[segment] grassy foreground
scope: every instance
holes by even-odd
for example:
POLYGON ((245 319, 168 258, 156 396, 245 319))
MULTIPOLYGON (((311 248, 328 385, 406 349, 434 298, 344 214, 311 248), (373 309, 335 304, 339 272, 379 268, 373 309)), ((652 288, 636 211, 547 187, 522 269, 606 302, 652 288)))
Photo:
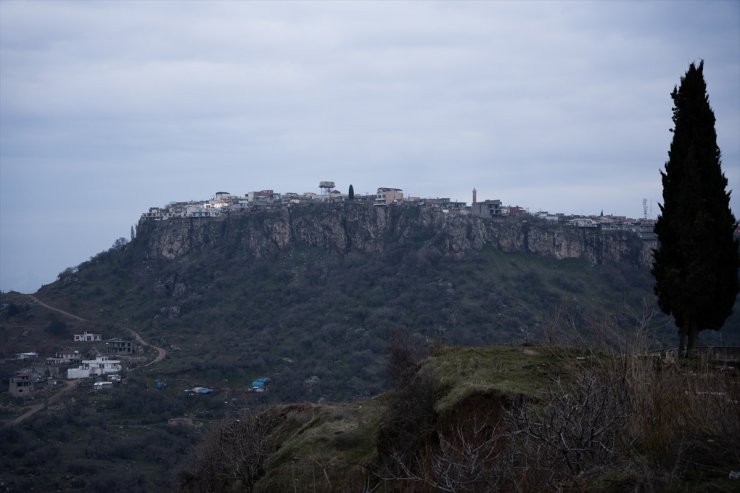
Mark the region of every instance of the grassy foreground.
POLYGON ((341 404, 305 404, 274 407, 259 414, 251 413, 212 432, 198 448, 190 473, 183 476, 182 491, 242 490, 263 492, 305 491, 736 491, 738 483, 728 477, 740 461, 740 413, 737 371, 726 365, 699 361, 677 364, 643 356, 610 355, 545 347, 499 346, 442 348, 421 363, 407 384, 373 399, 341 404))

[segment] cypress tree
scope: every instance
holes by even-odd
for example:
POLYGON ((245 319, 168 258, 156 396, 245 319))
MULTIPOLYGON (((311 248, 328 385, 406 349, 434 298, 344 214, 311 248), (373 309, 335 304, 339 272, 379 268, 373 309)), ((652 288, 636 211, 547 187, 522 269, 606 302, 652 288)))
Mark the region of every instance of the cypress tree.
POLYGON ((730 193, 726 191, 727 181, 721 169, 721 153, 716 141, 715 117, 707 95, 702 62, 697 67, 692 63, 680 84, 671 94, 673 101, 673 137, 665 170, 661 172, 663 188, 663 204, 659 204, 661 212, 654 227, 660 245, 654 253, 653 273, 656 283, 654 288, 661 310, 673 317, 679 332, 679 351, 683 356, 687 338, 689 354, 696 348, 699 330, 719 330, 731 313, 738 290, 738 240, 732 238, 737 223, 729 207, 730 193))
POLYGON ((349 200, 353 200, 354 198, 354 190, 352 184, 350 184, 348 194, 348 198, 349 200))

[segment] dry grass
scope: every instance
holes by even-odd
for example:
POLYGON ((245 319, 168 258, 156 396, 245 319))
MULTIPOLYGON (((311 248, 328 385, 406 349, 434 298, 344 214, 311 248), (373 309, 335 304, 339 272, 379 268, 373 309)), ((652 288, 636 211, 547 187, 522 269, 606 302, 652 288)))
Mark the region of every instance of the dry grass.
POLYGON ((586 337, 562 315, 554 318, 566 332, 556 337, 551 334, 552 346, 532 348, 498 348, 490 355, 485 348, 458 348, 444 351, 426 363, 436 369, 447 392, 437 402, 438 419, 425 432, 436 439, 411 455, 390 454, 396 465, 394 474, 383 477, 400 491, 504 491, 527 492, 556 491, 647 492, 670 491, 736 491, 737 484, 727 476, 740 465, 740 383, 736 369, 701 358, 678 362, 650 355, 646 330, 653 310, 647 303, 643 312, 634 316, 635 328, 627 333, 621 332, 614 318, 593 319, 586 337), (495 412, 485 405, 476 405, 475 397, 489 394, 497 390, 504 413, 495 412), (481 360, 479 353, 485 353, 492 361, 481 360), (538 380, 549 378, 549 386, 538 380), (528 387, 536 381, 536 392, 528 387))

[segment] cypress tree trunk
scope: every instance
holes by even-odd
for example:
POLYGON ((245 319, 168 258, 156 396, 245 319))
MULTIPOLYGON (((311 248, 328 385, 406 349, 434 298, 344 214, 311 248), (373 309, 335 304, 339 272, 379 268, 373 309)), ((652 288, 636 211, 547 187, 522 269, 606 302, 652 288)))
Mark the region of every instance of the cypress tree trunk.
POLYGON ((679 344, 678 357, 681 358, 686 356, 686 344, 687 336, 685 332, 680 332, 679 335, 679 344))
POLYGON ((688 338, 687 357, 692 358, 696 356, 696 348, 698 340, 698 325, 695 321, 691 321, 688 330, 688 338))

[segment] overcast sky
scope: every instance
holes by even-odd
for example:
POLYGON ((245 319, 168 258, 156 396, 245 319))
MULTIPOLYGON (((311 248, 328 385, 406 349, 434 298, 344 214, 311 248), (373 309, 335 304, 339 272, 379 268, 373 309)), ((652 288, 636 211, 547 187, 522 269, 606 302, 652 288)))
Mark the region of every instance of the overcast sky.
POLYGON ((710 100, 716 114, 718 138, 736 217, 740 213, 740 1, 667 2, 317 2, 155 1, 83 2, 1 1, 0 6, 0 289, 30 292, 55 279, 58 273, 111 246, 149 208, 177 200, 207 199, 219 190, 237 194, 269 188, 282 192, 318 191, 319 180, 333 180, 344 193, 351 183, 357 193, 373 192, 378 186, 398 187, 415 196, 444 197, 470 202, 474 186, 480 199, 497 199, 535 211, 643 216, 642 198, 652 201, 654 217, 661 197, 660 175, 671 139, 671 92, 692 61, 703 59, 710 100))

